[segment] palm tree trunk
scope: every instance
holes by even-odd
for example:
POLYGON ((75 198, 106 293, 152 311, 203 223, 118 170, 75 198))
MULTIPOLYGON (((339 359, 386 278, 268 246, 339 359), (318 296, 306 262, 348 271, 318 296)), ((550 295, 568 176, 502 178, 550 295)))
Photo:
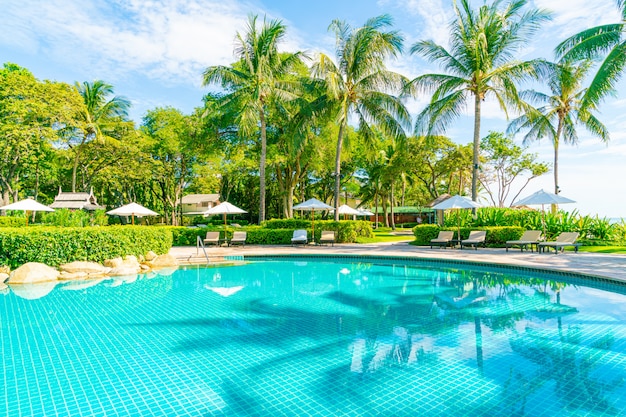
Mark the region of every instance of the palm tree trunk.
POLYGON ((72 192, 76 192, 77 171, 78 167, 79 159, 79 147, 76 147, 76 151, 75 156, 72 173, 72 192))
POLYGON ((265 209, 266 187, 265 171, 267 146, 266 145, 266 123, 265 116, 263 108, 259 113, 260 120, 261 136, 261 150, 259 171, 260 181, 259 191, 260 195, 259 210, 259 224, 265 220, 265 209))
MULTIPOLYGON (((558 164, 559 142, 562 131, 563 126, 563 122, 562 118, 559 118, 556 135, 553 143, 554 149, 554 163, 553 167, 554 171, 554 193, 559 195, 560 189, 559 191, 558 170, 558 164)), ((558 207, 555 203, 551 207, 552 214, 556 214, 558 207)))
MULTIPOLYGON (((473 157, 472 180, 472 200, 477 202, 477 194, 479 162, 480 138, 481 110, 481 99, 480 95, 476 94, 475 97, 474 125, 473 142, 473 157)), ((472 210, 475 212, 475 209, 472 210)))
POLYGON ((341 155, 342 145, 345 126, 346 120, 344 119, 341 124, 339 130, 336 150, 335 169, 335 181, 334 204, 334 220, 339 221, 340 192, 340 183, 341 155))

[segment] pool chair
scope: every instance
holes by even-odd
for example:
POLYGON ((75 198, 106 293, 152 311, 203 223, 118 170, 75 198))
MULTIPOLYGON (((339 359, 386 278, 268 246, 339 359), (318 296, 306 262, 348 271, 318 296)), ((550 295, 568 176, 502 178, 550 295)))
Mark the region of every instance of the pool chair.
POLYGON ((530 247, 532 253, 533 250, 533 244, 536 248, 541 238, 541 231, 533 230, 527 230, 529 231, 524 231, 523 235, 517 240, 511 240, 505 242, 506 252, 511 247, 517 246, 523 251, 528 249, 530 247))
POLYGON ((221 245, 222 241, 220 239, 220 232, 207 232, 206 235, 205 239, 203 241, 204 245, 221 245))
POLYGON ((331 244, 333 247, 336 239, 335 236, 336 231, 322 231, 321 234, 319 241, 319 244, 331 244))
POLYGON ((470 231, 468 239, 461 240, 461 250, 465 246, 473 246, 476 251, 479 245, 485 246, 486 231, 470 231))
POLYGON ((555 254, 558 254, 559 250, 563 251, 565 247, 573 247, 575 252, 578 252, 579 243, 575 243, 580 233, 576 232, 561 232, 555 241, 546 242, 542 242, 538 244, 538 251, 543 252, 547 249, 552 248, 555 250, 555 254))
POLYGON ((307 244, 308 240, 307 231, 303 229, 296 229, 298 230, 294 230, 292 239, 291 240, 292 245, 299 244, 307 244))
POLYGON ((240 245, 245 246, 245 244, 247 237, 247 232, 243 231, 237 231, 233 233, 233 237, 229 240, 228 241, 228 246, 235 245, 240 245))
POLYGON ((444 247, 452 246, 452 241, 454 236, 454 232, 452 231, 440 231, 438 235, 435 239, 431 239, 430 241, 430 245, 431 249, 435 246, 444 247))

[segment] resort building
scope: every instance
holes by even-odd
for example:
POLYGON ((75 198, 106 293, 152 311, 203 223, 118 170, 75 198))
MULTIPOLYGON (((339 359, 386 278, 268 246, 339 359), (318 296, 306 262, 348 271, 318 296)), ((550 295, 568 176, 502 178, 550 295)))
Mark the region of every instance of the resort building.
POLYGON ((190 194, 183 197, 181 202, 182 204, 182 214, 190 216, 195 215, 201 215, 209 209, 219 204, 219 194, 190 194))
POLYGON ((103 209, 106 207, 98 205, 96 198, 93 193, 93 188, 88 192, 63 192, 60 186, 59 188, 59 192, 54 201, 50 206, 52 209, 60 209, 64 208, 72 210, 86 210, 91 211, 99 209, 103 209))

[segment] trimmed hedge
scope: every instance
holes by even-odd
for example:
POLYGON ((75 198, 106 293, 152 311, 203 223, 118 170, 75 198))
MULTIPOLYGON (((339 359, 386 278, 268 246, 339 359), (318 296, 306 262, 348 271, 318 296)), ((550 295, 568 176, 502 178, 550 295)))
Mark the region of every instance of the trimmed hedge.
MULTIPOLYGON (((302 219, 273 219, 262 222, 261 226, 270 229, 293 229, 291 230, 300 229, 307 229, 311 228, 311 221, 302 219)), ((320 223, 322 221, 316 221, 316 224, 320 223)))
MULTIPOLYGON (((483 230, 487 231, 485 245, 491 247, 504 247, 506 241, 519 239, 523 233, 525 229, 517 226, 495 226, 491 227, 461 227, 461 239, 467 239, 471 230, 483 230)), ((413 232, 416 238, 413 244, 417 245, 426 246, 430 245, 430 240, 436 238, 440 230, 450 230, 455 232, 455 238, 457 238, 458 228, 448 227, 441 227, 437 225, 429 224, 419 225, 413 228, 413 232)))
POLYGON ((52 227, 35 227, 18 229, 0 228, 0 265, 7 265, 13 268, 28 262, 40 262, 54 267, 69 262, 82 260, 87 261, 102 262, 107 259, 128 255, 140 256, 151 250, 158 254, 166 254, 172 246, 172 232, 166 228, 160 227, 130 226, 112 226, 110 227, 76 228, 52 227))
POLYGON ((23 227, 27 225, 27 218, 25 217, 16 217, 4 216, 0 216, 0 228, 7 227, 23 227))

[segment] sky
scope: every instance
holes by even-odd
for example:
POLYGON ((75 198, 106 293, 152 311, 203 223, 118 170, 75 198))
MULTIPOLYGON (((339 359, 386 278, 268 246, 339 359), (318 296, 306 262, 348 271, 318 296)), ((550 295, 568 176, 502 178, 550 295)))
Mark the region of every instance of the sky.
MULTIPOLYGON (((202 98, 210 89, 202 85, 202 73, 208 66, 234 63, 233 49, 235 33, 244 31, 248 16, 252 14, 283 21, 287 27, 287 36, 281 48, 288 51, 305 50, 312 58, 320 51, 334 57, 334 36, 326 30, 333 19, 344 20, 355 27, 363 25, 368 18, 388 13, 394 20, 394 27, 404 35, 406 49, 419 40, 429 39, 447 47, 449 23, 453 17, 452 0, 319 0, 313 1, 275 0, 0 0, 3 11, 0 15, 0 63, 12 62, 28 69, 38 78, 71 83, 101 79, 113 85, 117 94, 132 101, 131 118, 139 124, 146 111, 159 107, 172 106, 188 114, 202 104, 202 98)), ((607 145, 579 128, 579 144, 560 146, 559 177, 561 195, 577 202, 560 207, 565 210, 611 218, 626 217, 626 82, 620 81, 616 96, 606 98, 597 117, 609 128, 611 138, 607 145)), ((553 17, 518 54, 519 59, 545 58, 553 59, 553 49, 561 40, 586 28, 601 24, 619 22, 620 18, 614 0, 530 0, 534 6, 550 10, 553 17)), ((404 55, 388 63, 391 69, 411 78, 426 73, 439 73, 441 69, 417 56, 404 55)), ((494 101, 486 101, 483 110, 481 138, 491 131, 505 131, 507 124, 506 116, 494 101)), ((465 115, 451 125, 446 134, 461 145, 471 142, 473 108, 468 108, 465 115)), ((552 172, 530 182, 519 197, 527 196, 540 189, 554 191, 553 177, 552 172)), ((548 140, 529 144, 529 151, 538 154, 538 160, 552 163, 554 150, 548 140)), ((429 97, 419 97, 406 103, 414 116, 428 103, 429 97)), ((522 138, 520 134, 515 139, 521 146, 522 138)))

